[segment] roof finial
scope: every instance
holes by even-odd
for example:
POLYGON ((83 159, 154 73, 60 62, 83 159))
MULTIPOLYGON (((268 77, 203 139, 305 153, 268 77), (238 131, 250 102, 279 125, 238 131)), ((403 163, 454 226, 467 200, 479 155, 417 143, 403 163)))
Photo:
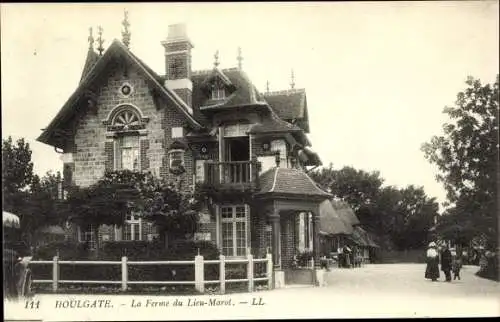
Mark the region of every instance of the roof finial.
POLYGON ((89 35, 88 39, 89 45, 89 50, 93 50, 94 39, 93 36, 93 29, 91 26, 89 29, 89 35))
POLYGON ((129 28, 130 24, 128 20, 128 11, 126 10, 124 10, 124 18, 122 22, 123 28, 124 26, 124 31, 122 31, 122 41, 124 45, 128 48, 129 48, 130 43, 131 33, 128 28, 129 28))
POLYGON ((104 40, 102 37, 103 30, 102 26, 98 26, 98 36, 97 43, 98 41, 98 46, 97 50, 98 50, 100 56, 102 56, 102 54, 104 50, 103 46, 104 40))
POLYGON ((294 89, 295 85, 295 78, 294 71, 292 68, 291 73, 291 84, 290 82, 291 89, 294 89))
POLYGON ((243 59, 242 54, 241 47, 238 47, 238 54, 237 58, 238 62, 238 69, 242 70, 242 61, 243 59))
POLYGON ((268 79, 266 82, 266 92, 269 93, 269 87, 270 83, 268 79))
POLYGON ((214 55, 214 68, 217 68, 218 67, 220 63, 219 62, 219 50, 217 50, 214 55))

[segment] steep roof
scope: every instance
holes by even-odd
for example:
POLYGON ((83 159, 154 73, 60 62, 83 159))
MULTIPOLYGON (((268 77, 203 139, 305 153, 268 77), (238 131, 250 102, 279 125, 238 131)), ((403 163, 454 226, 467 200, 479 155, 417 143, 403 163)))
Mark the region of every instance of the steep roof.
POLYGON ((287 196, 291 197, 296 196, 304 196, 328 199, 332 195, 320 189, 312 179, 302 170, 293 168, 287 168, 273 167, 260 175, 260 184, 261 190, 257 193, 258 195, 267 194, 273 194, 287 196))
POLYGON ((87 89, 102 73, 110 62, 118 57, 123 57, 136 66, 146 79, 148 83, 156 89, 159 94, 175 104, 174 105, 186 118, 189 123, 195 128, 199 128, 203 127, 193 117, 190 113, 191 108, 173 91, 167 88, 161 83, 162 78, 134 55, 119 40, 114 40, 104 54, 94 65, 83 78, 79 85, 75 91, 66 102, 48 126, 37 139, 38 141, 61 148, 58 141, 53 138, 53 133, 61 127, 75 112, 74 104, 84 95, 87 89))
POLYGON ((342 234, 347 235, 352 234, 353 231, 353 227, 342 220, 339 213, 334 209, 330 200, 324 200, 320 205, 320 210, 319 208, 320 216, 320 231, 325 234, 330 235, 338 235, 342 234))
POLYGON ((278 115, 281 118, 288 121, 299 121, 299 124, 308 134, 309 130, 307 108, 307 102, 305 89, 291 89, 287 90, 263 93, 264 98, 278 115))
POLYGON ((360 222, 356 215, 350 206, 346 203, 342 201, 332 200, 331 199, 332 206, 335 210, 340 216, 341 219, 347 224, 351 226, 355 226, 360 224, 360 222))
POLYGON ((374 242, 369 233, 359 226, 358 226, 356 227, 355 227, 351 236, 350 237, 351 240, 358 245, 363 246, 374 247, 378 248, 379 246, 374 242))
POLYGON ((84 66, 81 77, 80 82, 81 83, 85 78, 88 74, 92 68, 97 62, 99 59, 99 55, 95 52, 93 48, 89 48, 84 66))
POLYGON ((207 99, 207 94, 204 90, 204 85, 207 80, 215 75, 213 70, 195 71, 192 74, 191 80, 193 84, 193 106, 199 106, 201 110, 218 110, 228 108, 243 106, 267 106, 267 103, 250 80, 244 71, 237 68, 227 69, 217 70, 217 73, 221 75, 222 79, 226 79, 234 86, 235 90, 223 100, 217 101, 211 101, 207 99))
POLYGON ((255 134, 260 133, 269 133, 282 132, 303 131, 299 127, 283 120, 278 117, 275 113, 271 112, 270 117, 264 118, 263 122, 255 124, 250 127, 249 133, 255 134))

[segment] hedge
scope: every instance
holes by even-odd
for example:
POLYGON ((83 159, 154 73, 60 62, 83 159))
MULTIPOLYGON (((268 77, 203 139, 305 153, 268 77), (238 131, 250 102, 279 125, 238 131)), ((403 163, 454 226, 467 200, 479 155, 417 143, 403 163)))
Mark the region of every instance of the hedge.
MULTIPOLYGON (((178 243, 170 248, 165 248, 158 242, 144 242, 106 242, 95 257, 83 243, 68 242, 48 244, 36 250, 32 260, 52 260, 55 255, 59 253, 59 260, 77 260, 81 261, 88 260, 107 260, 120 261, 122 256, 127 256, 129 261, 166 260, 172 261, 181 260, 194 260, 195 256, 199 254, 207 260, 218 259, 219 253, 217 248, 212 242, 202 241, 186 241, 178 243)), ((130 281, 151 281, 158 280, 169 281, 194 281, 194 265, 150 265, 146 266, 128 265, 128 276, 130 281)), ((60 280, 121 280, 121 265, 68 265, 60 265, 60 280)), ((31 265, 34 279, 52 279, 52 265, 31 265)), ((219 265, 205 265, 205 279, 214 280, 219 278, 219 265)))

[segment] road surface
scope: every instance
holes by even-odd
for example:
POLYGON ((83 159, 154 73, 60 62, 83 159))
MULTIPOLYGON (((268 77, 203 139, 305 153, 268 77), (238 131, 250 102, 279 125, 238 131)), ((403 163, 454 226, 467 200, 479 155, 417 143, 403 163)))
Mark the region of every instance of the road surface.
POLYGON ((357 317, 361 318, 380 317, 439 317, 500 316, 500 283, 476 277, 477 267, 466 266, 462 272, 462 279, 450 283, 444 282, 442 275, 439 282, 432 282, 424 279, 425 264, 392 264, 382 265, 374 264, 354 269, 332 269, 326 276, 327 285, 323 287, 293 286, 275 290, 240 294, 187 296, 141 295, 36 295, 33 299, 35 304, 39 303, 39 309, 25 308, 27 302, 13 303, 5 303, 5 319, 20 318, 26 319, 41 318, 47 321, 84 320, 116 321, 121 320, 200 320, 229 318, 234 319, 293 318, 342 318, 357 317), (98 308, 84 308, 91 303, 96 304, 96 300, 100 300, 101 306, 109 306, 98 308), (73 308, 61 308, 71 303, 81 307, 73 308))

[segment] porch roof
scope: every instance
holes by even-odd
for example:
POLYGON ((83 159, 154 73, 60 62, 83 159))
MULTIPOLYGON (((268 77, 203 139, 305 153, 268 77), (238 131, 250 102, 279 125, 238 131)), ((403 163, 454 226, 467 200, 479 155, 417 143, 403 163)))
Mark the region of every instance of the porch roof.
POLYGON ((308 175, 304 171, 293 168, 287 168, 273 167, 262 174, 260 177, 261 190, 256 195, 271 194, 291 196, 322 197, 325 199, 331 198, 332 195, 320 189, 308 175))

